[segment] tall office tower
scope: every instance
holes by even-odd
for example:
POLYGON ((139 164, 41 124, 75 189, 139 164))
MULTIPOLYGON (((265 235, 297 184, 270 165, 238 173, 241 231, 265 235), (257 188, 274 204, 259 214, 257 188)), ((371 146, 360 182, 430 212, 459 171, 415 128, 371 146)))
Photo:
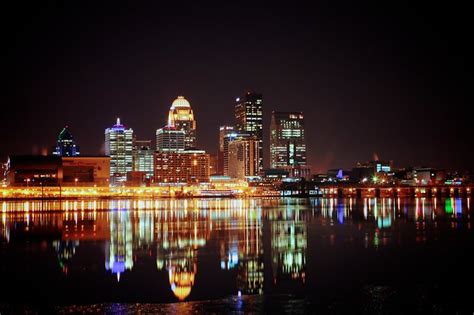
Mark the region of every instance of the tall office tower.
POLYGON ((117 185, 125 181, 127 173, 133 170, 133 130, 130 128, 126 129, 124 125, 120 123, 120 119, 117 117, 117 123, 113 126, 105 130, 105 154, 110 157, 110 181, 112 185, 117 185))
POLYGON ((259 174, 259 163, 260 159, 259 154, 259 141, 253 137, 243 137, 233 140, 228 143, 228 175, 234 178, 245 179, 246 176, 255 176, 259 174))
POLYGON ((194 114, 189 102, 182 96, 178 96, 173 102, 171 107, 169 111, 168 120, 168 126, 172 126, 179 130, 183 130, 185 133, 185 149, 189 149, 196 148, 197 144, 196 139, 196 122, 194 118, 194 114))
POLYGON ((219 146, 218 155, 217 160, 218 158, 217 174, 221 174, 221 175, 225 174, 224 169, 224 165, 226 164, 224 161, 225 137, 232 133, 234 133, 234 127, 232 126, 228 126, 224 125, 226 126, 221 126, 219 130, 219 146))
POLYGON ((153 177, 153 156, 154 152, 151 146, 151 140, 139 140, 133 139, 133 171, 138 171, 146 173, 146 178, 148 179, 153 177))
POLYGON ((242 97, 236 99, 235 112, 235 119, 236 131, 243 133, 247 133, 255 137, 259 142, 259 163, 258 169, 259 173, 263 173, 263 102, 261 94, 248 92, 242 97))
POLYGON ((53 155, 62 156, 75 156, 80 155, 79 148, 76 144, 69 130, 67 125, 66 125, 59 134, 55 148, 54 146, 52 152, 53 155))
POLYGON ((248 134, 243 134, 236 132, 230 132, 226 134, 225 134, 223 138, 223 175, 229 176, 229 143, 235 140, 242 139, 246 139, 251 137, 253 137, 248 134))
POLYGON ((304 125, 304 117, 302 112, 277 112, 273 111, 270 128, 270 150, 271 168, 283 168, 305 166, 306 164, 306 151, 304 125))
POLYGON ((185 150, 185 139, 186 135, 184 130, 180 130, 172 126, 165 126, 156 131, 156 135, 157 151, 171 152, 176 151, 185 150))

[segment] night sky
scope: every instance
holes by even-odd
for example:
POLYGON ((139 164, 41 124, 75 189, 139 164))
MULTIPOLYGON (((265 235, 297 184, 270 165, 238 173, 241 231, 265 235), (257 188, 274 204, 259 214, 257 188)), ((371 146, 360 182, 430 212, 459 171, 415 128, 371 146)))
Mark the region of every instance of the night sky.
POLYGON ((219 125, 233 123, 234 99, 247 91, 262 92, 264 99, 266 141, 272 110, 284 111, 297 110, 305 113, 309 162, 316 172, 338 167, 350 168, 358 161, 369 161, 376 155, 383 160, 393 160, 396 166, 421 165, 451 169, 473 169, 473 118, 466 110, 472 106, 472 29, 470 11, 462 7, 436 7, 434 3, 404 6, 398 2, 387 4, 337 4, 332 7, 295 5, 290 0, 286 6, 246 5, 241 2, 223 7, 207 6, 198 1, 188 4, 180 2, 173 6, 156 3, 147 7, 121 6, 117 4, 87 5, 72 1, 66 5, 17 4, 13 7, 3 7, 4 77, 7 82, 0 113, 0 158, 4 161, 9 154, 29 154, 51 149, 60 130, 67 124, 85 156, 103 154, 104 132, 119 116, 125 125, 133 128, 138 139, 154 139, 156 129, 164 125, 171 102, 179 95, 183 95, 191 102, 197 121, 198 146, 210 152, 217 152, 219 125))

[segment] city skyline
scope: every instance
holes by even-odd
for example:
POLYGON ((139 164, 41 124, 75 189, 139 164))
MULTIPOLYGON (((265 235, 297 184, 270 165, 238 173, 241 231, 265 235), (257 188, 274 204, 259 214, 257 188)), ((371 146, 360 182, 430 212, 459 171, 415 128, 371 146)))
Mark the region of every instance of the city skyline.
POLYGON ((165 314, 250 313, 424 314, 437 313, 470 314, 474 309, 470 291, 462 289, 474 281, 470 251, 474 244, 474 163, 472 156, 474 125, 472 84, 473 78, 470 11, 467 3, 381 2, 236 2, 174 1, 126 2, 42 1, 30 2, 8 1, 3 4, 4 90, 0 115, 0 262, 0 314, 153 313, 165 314), (463 271, 462 278, 446 270, 463 271))
MULTIPOLYGON (((7 50, 7 55, 12 57, 7 70, 11 85, 0 120, 0 132, 23 140, 5 138, 0 149, 0 159, 5 160, 10 153, 29 154, 51 149, 58 130, 66 124, 74 129, 74 136, 84 155, 94 155, 105 151, 100 131, 119 116, 142 138, 153 139, 153 131, 166 123, 165 115, 175 95, 185 95, 193 106, 198 124, 199 148, 215 153, 219 126, 233 123, 234 100, 247 90, 264 94, 264 139, 269 140, 270 111, 304 111, 307 123, 308 164, 321 171, 337 167, 349 168, 356 161, 370 160, 375 153, 382 159, 395 160, 397 165, 426 165, 448 169, 469 169, 473 166, 469 155, 473 120, 463 112, 472 103, 467 84, 470 50, 464 47, 468 27, 462 24, 469 19, 457 18, 450 24, 438 16, 455 17, 461 12, 434 6, 409 10, 384 4, 373 6, 358 3, 331 8, 320 4, 317 10, 301 7, 226 5, 220 8, 202 8, 197 5, 160 7, 153 6, 130 12, 122 8, 77 6, 70 4, 61 8, 53 6, 43 9, 13 7, 10 12, 17 19, 9 29, 19 28, 7 50), (19 122, 32 128, 16 128, 19 122), (81 18, 84 13, 91 17, 87 21, 81 18), (443 142, 450 150, 438 148, 443 142)), ((268 165, 268 144, 263 151, 268 165)))
MULTIPOLYGON (((164 114, 167 118, 165 124, 155 130, 155 133, 151 137, 139 135, 140 138, 147 139, 139 141, 149 141, 153 143, 153 147, 152 151, 161 151, 158 147, 158 132, 170 128, 174 128, 170 121, 175 102, 184 100, 184 107, 189 107, 189 103, 187 99, 182 96, 178 96, 171 102, 171 108, 168 114, 164 114)), ((271 133, 272 127, 271 123, 264 123, 263 132, 268 136, 263 138, 264 169, 268 169, 273 168, 271 160, 272 158, 271 148, 272 138, 271 133)), ((316 165, 306 164, 310 167, 313 174, 320 173, 333 169, 349 169, 353 167, 355 163, 362 163, 370 161, 379 161, 379 156, 377 152, 373 152, 372 156, 369 155, 365 160, 352 161, 346 166, 337 165, 327 168, 322 167, 318 164, 316 165)), ((59 139, 54 147, 50 148, 45 147, 37 148, 33 148, 31 153, 34 155, 59 155, 56 153, 59 143, 59 139)), ((198 147, 194 149, 201 149, 211 154, 218 154, 220 149, 220 134, 218 128, 217 133, 217 142, 211 145, 211 149, 198 147)), ((275 113, 286 114, 292 114, 296 111, 288 111, 272 110, 269 117, 267 113, 263 115, 264 121, 273 119, 275 113)), ((396 165, 401 168, 406 167, 437 167, 431 163, 423 164, 415 163, 402 165, 396 165)), ((104 142, 99 152, 90 152, 84 155, 94 156, 98 154, 107 156, 106 142, 104 142)), ((448 166, 442 169, 453 171, 463 171, 473 169, 468 166, 457 169, 448 166)), ((65 124, 60 133, 60 137, 66 131, 69 137, 71 137, 68 131, 69 125, 65 124)), ((197 120, 194 116, 193 111, 190 107, 190 114, 195 126, 197 120)), ((16 152, 11 152, 6 156, 17 155, 23 155, 16 152)), ((196 132, 194 131, 194 138, 193 142, 197 142, 196 132)), ((126 128, 133 129, 130 125, 122 125, 126 128)), ((250 95, 254 93, 249 91, 244 94, 250 95)), ((121 117, 116 117, 119 124, 121 117)), ((239 96, 235 100, 236 102, 240 101, 239 96)), ((75 147, 77 141, 73 141, 75 147)), ((193 147, 188 147, 188 149, 193 149, 193 147)), ((261 97, 263 94, 257 94, 261 97)), ((303 114, 303 111, 297 112, 303 114)), ((134 137, 138 136, 134 133, 134 137)), ((386 159, 392 161, 394 159, 386 159)), ((232 109, 235 111, 235 107, 232 109)))

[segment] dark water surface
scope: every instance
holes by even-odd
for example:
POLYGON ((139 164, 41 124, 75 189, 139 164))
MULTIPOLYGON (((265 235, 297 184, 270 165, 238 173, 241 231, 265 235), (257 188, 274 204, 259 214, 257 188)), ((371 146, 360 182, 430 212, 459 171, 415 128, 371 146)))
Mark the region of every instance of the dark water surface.
POLYGON ((125 200, 113 201, 21 202, 1 202, 0 247, 0 314, 21 312, 44 313, 148 313, 167 312, 174 313, 285 312, 308 313, 371 313, 375 314, 422 313, 472 313, 474 309, 474 245, 471 199, 256 199, 125 200))

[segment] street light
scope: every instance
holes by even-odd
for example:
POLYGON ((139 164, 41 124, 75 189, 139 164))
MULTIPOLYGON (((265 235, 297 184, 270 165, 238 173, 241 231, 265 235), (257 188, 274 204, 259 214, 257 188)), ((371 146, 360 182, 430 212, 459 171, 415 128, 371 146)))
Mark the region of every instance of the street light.
POLYGON ((75 186, 77 186, 78 178, 75 178, 75 186))

